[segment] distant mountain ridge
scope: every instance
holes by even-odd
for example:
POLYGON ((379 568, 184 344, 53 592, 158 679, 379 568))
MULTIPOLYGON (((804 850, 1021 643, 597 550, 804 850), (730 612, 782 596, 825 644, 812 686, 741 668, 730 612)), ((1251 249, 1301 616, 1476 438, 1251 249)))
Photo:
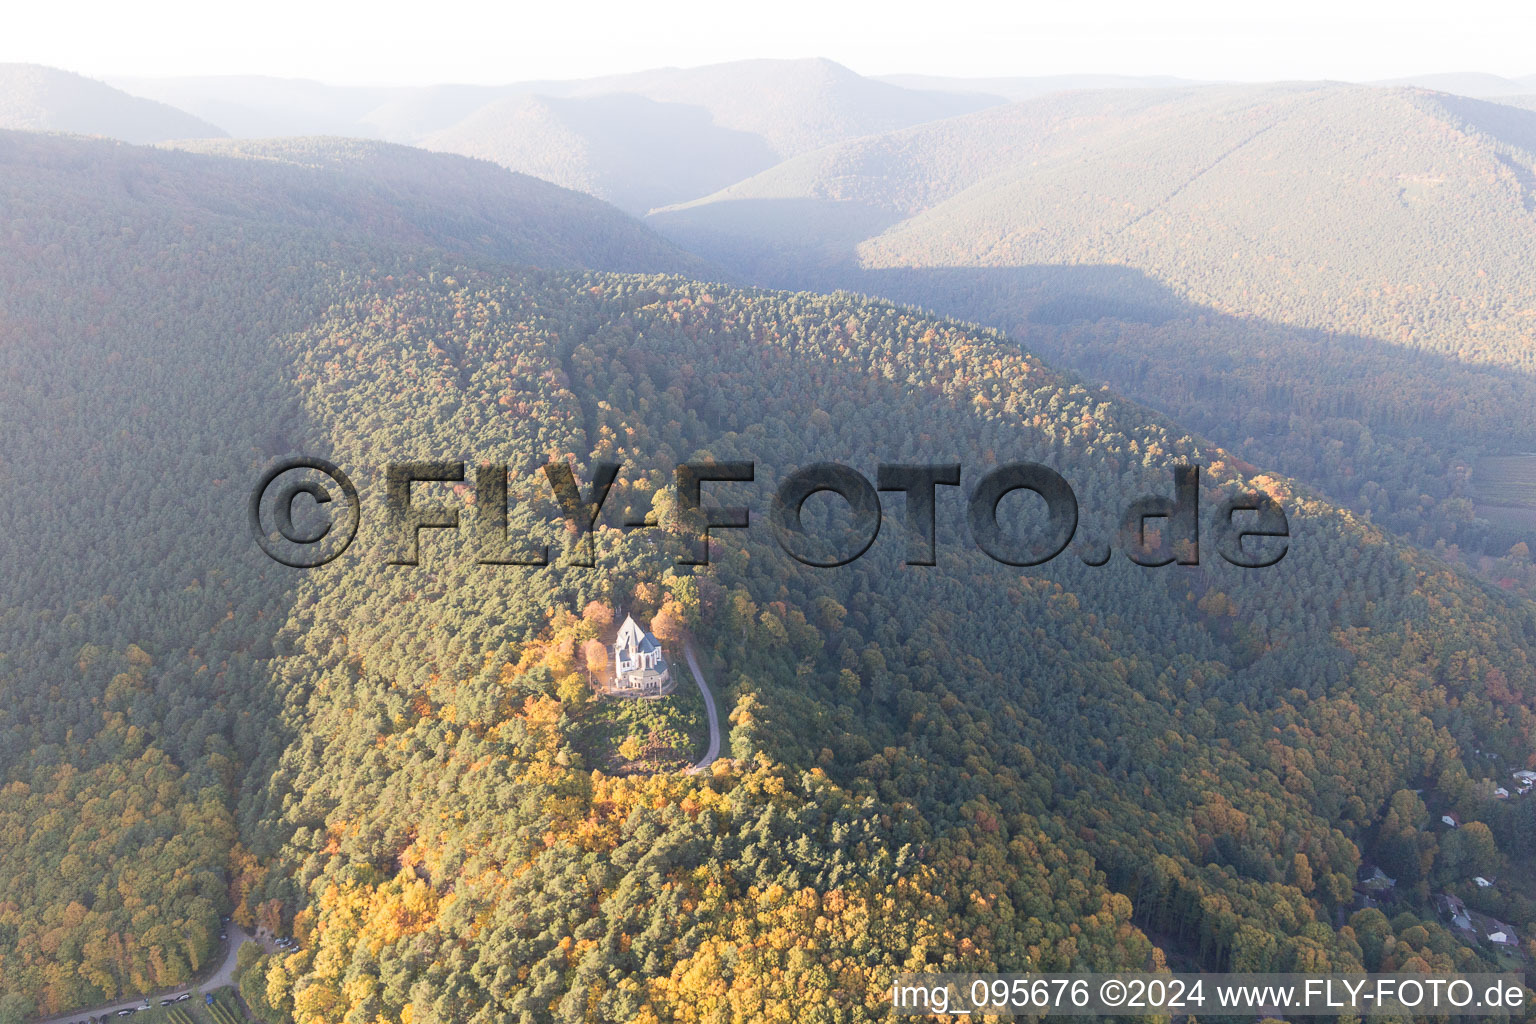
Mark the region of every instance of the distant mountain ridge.
POLYGON ((175 106, 217 124, 234 137, 264 137, 329 134, 380 137, 380 132, 358 130, 369 112, 402 90, 384 87, 335 86, 312 80, 256 75, 207 75, 165 78, 119 76, 108 79, 109 83, 130 93, 175 106))
POLYGON ((1380 86, 1402 86, 1428 89, 1476 98, 1494 99, 1529 94, 1536 91, 1536 75, 1512 78, 1481 72, 1450 72, 1417 75, 1368 83, 1380 86))
POLYGON ((110 137, 133 143, 146 143, 185 138, 219 137, 225 134, 222 129, 173 106, 134 96, 103 83, 71 72, 30 64, 0 64, 0 129, 59 132, 110 137))
POLYGON ((1167 75, 1129 75, 1084 73, 1037 76, 1000 76, 966 77, 923 74, 896 74, 876 76, 877 80, 907 88, 984 95, 996 95, 1012 102, 1056 92, 1092 89, 1166 88, 1210 84, 1203 81, 1167 75))
MULTIPOLYGON (((636 215, 711 195, 818 149, 1049 96, 1070 105, 1069 95, 1116 96, 1203 88, 1261 90, 1285 86, 1219 85, 1164 75, 1074 74, 969 78, 915 74, 866 77, 828 59, 750 60, 689 68, 667 68, 577 80, 535 80, 496 85, 443 84, 419 87, 334 86, 312 81, 251 76, 113 80, 126 90, 184 109, 240 138, 322 134, 382 139, 488 159, 507 167, 603 198, 636 215)), ((1470 73, 1417 76, 1391 84, 1431 88, 1471 97, 1493 97, 1520 107, 1536 89, 1536 80, 1470 73)))
POLYGON ((751 60, 686 69, 664 69, 578 83, 565 95, 596 95, 612 92, 634 93, 660 102, 696 105, 708 110, 719 127, 756 134, 765 140, 781 159, 843 139, 886 131, 969 112, 996 103, 996 99, 901 87, 862 76, 835 62, 819 58, 802 60, 751 60))
POLYGON ((237 136, 335 134, 384 139, 482 158, 598 196, 634 213, 706 195, 791 157, 842 140, 962 114, 1003 102, 1002 97, 908 88, 868 78, 826 59, 743 61, 688 69, 670 68, 584 80, 523 82, 499 86, 434 86, 419 88, 334 87, 315 82, 248 77, 119 81, 125 88, 180 106, 225 125, 237 136))
POLYGON ((587 79, 522 81, 498 85, 441 84, 417 87, 332 86, 318 81, 260 76, 198 76, 179 78, 116 77, 110 81, 123 90, 182 108, 223 126, 234 135, 352 134, 408 143, 447 129, 488 104, 520 95, 568 98, 621 94, 641 96, 658 102, 697 105, 709 110, 720 128, 760 134, 781 157, 849 137, 961 113, 1003 100, 1002 96, 954 96, 952 90, 905 87, 862 76, 828 59, 748 60, 689 68, 667 68, 587 79))
POLYGON ((694 106, 662 103, 639 95, 617 93, 586 97, 513 96, 487 105, 453 127, 423 139, 425 148, 481 158, 609 201, 632 213, 642 214, 658 206, 709 193, 775 164, 778 157, 761 136, 714 125, 707 110, 694 106))

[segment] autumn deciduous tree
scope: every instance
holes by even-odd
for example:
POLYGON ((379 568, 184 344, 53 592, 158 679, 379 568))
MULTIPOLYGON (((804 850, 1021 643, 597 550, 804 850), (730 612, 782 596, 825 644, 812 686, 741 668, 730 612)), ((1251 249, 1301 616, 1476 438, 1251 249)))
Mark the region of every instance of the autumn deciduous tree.
POLYGON ((682 644, 686 635, 685 619, 681 609, 676 603, 668 599, 652 619, 650 625, 650 630, 658 639, 673 645, 682 644))
POLYGON ((608 603, 600 601, 591 601, 585 607, 582 614, 582 620, 595 628, 599 634, 611 627, 614 617, 613 610, 608 603))
POLYGON ((602 641, 596 638, 590 638, 583 643, 582 648, 583 658, 587 669, 594 679, 602 680, 608 672, 608 648, 602 641))

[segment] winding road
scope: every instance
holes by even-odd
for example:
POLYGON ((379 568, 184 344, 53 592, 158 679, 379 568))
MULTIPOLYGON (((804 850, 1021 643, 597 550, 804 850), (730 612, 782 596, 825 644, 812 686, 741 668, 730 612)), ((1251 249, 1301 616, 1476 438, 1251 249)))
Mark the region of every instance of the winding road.
POLYGON ((718 758, 721 744, 721 735, 717 708, 714 698, 690 645, 685 645, 684 650, 685 658, 704 700, 708 714, 710 737, 707 750, 703 758, 688 770, 688 774, 696 774, 704 771, 718 758))
MULTIPOLYGON (((225 924, 225 932, 229 936, 225 958, 214 970, 197 984, 155 994, 150 997, 153 1006, 158 1007, 162 999, 200 990, 209 991, 222 987, 233 985, 238 950, 246 942, 252 940, 251 936, 232 921, 225 924)), ((78 1021, 85 1021, 92 1017, 112 1017, 122 1009, 143 1009, 145 1000, 142 996, 101 1006, 77 1010, 38 1020, 34 1024, 67 1024, 78 1021)))

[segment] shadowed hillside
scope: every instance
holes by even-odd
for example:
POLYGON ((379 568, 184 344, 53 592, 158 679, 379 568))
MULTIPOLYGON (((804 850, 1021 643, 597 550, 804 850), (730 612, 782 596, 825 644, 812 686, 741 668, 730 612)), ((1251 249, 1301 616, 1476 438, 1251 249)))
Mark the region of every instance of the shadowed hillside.
POLYGON ((834 146, 798 157, 703 200, 656 212, 648 221, 694 250, 758 281, 795 287, 849 287, 1005 327, 1060 363, 1112 384, 1221 439, 1252 450, 1427 546, 1442 542, 1501 557, 1517 538, 1480 520, 1470 469, 1481 455, 1529 449, 1536 308, 1536 114, 1498 103, 1416 90, 1296 84, 1062 94, 834 146), (1158 309, 1154 323, 1136 311, 1158 309))

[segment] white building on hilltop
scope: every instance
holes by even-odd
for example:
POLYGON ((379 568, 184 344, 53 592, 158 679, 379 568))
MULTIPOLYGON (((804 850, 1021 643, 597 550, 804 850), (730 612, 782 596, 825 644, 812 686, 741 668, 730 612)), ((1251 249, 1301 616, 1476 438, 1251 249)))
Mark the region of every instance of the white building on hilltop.
POLYGON ((612 693, 624 696, 660 696, 672 690, 669 665, 659 642, 654 636, 644 629, 630 616, 626 616, 614 642, 614 678, 612 693))

